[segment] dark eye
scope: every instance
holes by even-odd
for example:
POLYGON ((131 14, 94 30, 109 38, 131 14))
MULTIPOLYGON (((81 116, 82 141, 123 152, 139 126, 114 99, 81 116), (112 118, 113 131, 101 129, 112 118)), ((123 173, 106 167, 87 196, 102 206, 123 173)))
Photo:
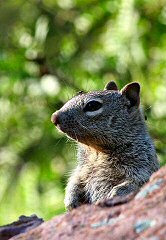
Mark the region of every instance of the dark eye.
POLYGON ((95 111, 101 108, 102 107, 102 103, 98 101, 92 100, 93 101, 89 101, 86 105, 83 110, 85 112, 91 111, 95 111))

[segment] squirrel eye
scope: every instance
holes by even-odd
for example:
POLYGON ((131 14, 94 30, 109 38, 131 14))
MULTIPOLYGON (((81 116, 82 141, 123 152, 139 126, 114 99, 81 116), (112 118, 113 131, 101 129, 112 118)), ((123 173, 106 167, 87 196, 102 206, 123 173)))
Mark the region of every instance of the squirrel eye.
POLYGON ((92 100, 93 101, 89 101, 84 108, 83 111, 86 112, 91 111, 89 112, 93 111, 96 111, 102 107, 102 103, 98 101, 92 100))

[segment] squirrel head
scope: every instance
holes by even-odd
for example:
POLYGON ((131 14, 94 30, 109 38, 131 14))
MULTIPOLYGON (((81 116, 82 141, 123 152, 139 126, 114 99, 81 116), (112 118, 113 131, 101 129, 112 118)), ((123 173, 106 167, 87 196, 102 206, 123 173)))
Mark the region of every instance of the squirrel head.
POLYGON ((140 127, 143 126, 144 121, 139 107, 140 103, 140 87, 139 83, 135 82, 130 83, 125 86, 119 91, 115 82, 111 81, 105 87, 104 91, 98 91, 90 92, 86 93, 82 92, 70 100, 59 110, 53 113, 51 120, 56 125, 58 129, 65 133, 71 138, 79 142, 83 143, 96 149, 101 151, 116 145, 125 143, 135 137, 135 135, 139 130, 140 127))

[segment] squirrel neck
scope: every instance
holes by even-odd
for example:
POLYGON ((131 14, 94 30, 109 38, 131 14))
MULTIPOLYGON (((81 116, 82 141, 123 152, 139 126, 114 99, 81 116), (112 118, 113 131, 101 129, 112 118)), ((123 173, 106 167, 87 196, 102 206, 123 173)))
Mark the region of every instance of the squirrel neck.
POLYGON ((153 144, 147 131, 145 131, 145 128, 134 134, 132 139, 130 136, 130 141, 126 141, 118 143, 112 144, 105 146, 100 146, 96 147, 88 146, 84 144, 80 143, 78 145, 78 159, 80 163, 82 163, 86 161, 90 161, 90 160, 94 161, 98 159, 116 159, 119 161, 120 159, 131 158, 131 159, 136 158, 135 153, 135 152, 139 151, 140 155, 139 156, 140 159, 141 152, 145 150, 146 146, 147 146, 146 152, 149 148, 149 142, 151 146, 153 149, 153 144), (143 130, 144 134, 141 134, 143 130), (132 156, 132 153, 134 153, 134 156, 132 156))

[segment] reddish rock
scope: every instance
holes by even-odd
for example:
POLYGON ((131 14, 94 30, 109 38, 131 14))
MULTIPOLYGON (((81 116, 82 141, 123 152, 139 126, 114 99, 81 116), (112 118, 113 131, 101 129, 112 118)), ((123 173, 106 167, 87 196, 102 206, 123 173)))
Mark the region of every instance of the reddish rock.
POLYGON ((56 217, 49 221, 42 224, 38 227, 29 231, 26 233, 15 236, 10 240, 36 240, 40 239, 45 240, 86 240, 84 239, 101 240, 109 239, 114 240, 133 240, 139 239, 150 240, 162 240, 166 239, 166 167, 162 167, 158 172, 153 174, 149 182, 135 195, 131 195, 124 198, 118 198, 101 202, 96 205, 85 205, 66 214, 56 217))

